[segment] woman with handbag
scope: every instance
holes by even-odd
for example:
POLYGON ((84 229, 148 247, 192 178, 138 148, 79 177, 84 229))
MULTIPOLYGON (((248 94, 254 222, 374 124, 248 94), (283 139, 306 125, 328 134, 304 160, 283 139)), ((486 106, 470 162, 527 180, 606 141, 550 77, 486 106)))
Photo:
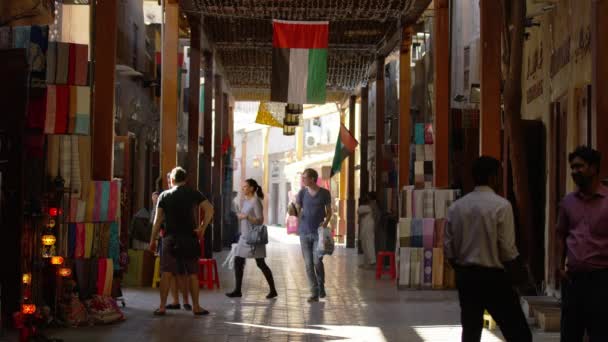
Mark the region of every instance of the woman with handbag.
POLYGON ((265 261, 266 253, 266 248, 265 244, 251 244, 251 236, 252 231, 257 230, 264 222, 262 201, 264 197, 263 191, 257 182, 252 179, 247 179, 242 185, 242 190, 243 200, 241 204, 240 213, 237 214, 240 224, 240 237, 238 243, 234 260, 235 282, 235 289, 231 292, 225 295, 231 298, 242 297, 241 289, 245 263, 245 259, 250 258, 255 259, 258 267, 263 273, 271 290, 266 297, 268 299, 276 298, 277 294, 272 273, 265 261))

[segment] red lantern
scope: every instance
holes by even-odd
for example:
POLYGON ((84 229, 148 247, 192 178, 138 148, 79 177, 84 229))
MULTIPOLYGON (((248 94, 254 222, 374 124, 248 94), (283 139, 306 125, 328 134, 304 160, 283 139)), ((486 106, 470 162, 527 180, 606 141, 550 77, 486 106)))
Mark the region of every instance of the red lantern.
POLYGON ((36 311, 36 305, 34 304, 22 304, 22 308, 21 310, 23 314, 28 315, 34 314, 36 311))
POLYGON ((54 217, 58 215, 58 209, 53 207, 54 208, 49 208, 49 215, 52 217, 54 217))
POLYGON ((55 265, 59 265, 63 264, 64 260, 64 258, 60 256, 55 256, 51 258, 51 264, 55 265))

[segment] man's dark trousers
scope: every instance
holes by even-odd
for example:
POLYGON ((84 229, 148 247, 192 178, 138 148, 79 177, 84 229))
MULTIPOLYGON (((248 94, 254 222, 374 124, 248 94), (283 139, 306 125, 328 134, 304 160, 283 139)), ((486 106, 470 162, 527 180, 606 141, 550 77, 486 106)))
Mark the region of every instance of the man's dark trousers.
POLYGON ((603 342, 608 341, 608 270, 597 270, 586 272, 569 272, 567 280, 562 281, 562 304, 561 327, 561 342, 582 342, 586 330, 590 342, 603 342))
POLYGON ((508 342, 532 342, 532 335, 520 305, 519 297, 512 287, 510 279, 505 270, 473 266, 456 266, 456 279, 461 309, 461 320, 463 329, 462 336, 462 342, 479 342, 481 338, 484 310, 488 311, 500 328, 503 335, 508 342))

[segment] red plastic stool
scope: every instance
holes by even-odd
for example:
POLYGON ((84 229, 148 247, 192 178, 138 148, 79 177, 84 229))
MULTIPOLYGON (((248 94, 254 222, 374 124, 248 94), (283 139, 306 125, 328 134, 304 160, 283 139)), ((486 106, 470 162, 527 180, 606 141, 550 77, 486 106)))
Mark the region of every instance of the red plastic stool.
POLYGON ((209 289, 213 289, 215 285, 219 290, 220 286, 218 272, 217 267, 217 263, 215 259, 199 259, 198 263, 199 267, 198 277, 199 285, 202 288, 206 287, 209 289))
POLYGON ((205 253, 204 244, 204 238, 200 238, 199 242, 201 250, 201 257, 198 261, 198 277, 199 287, 204 288, 205 286, 209 289, 213 289, 215 285, 219 290, 220 286, 216 260, 212 258, 208 259, 204 257, 205 253))
POLYGON ((376 270, 376 279, 380 279, 383 274, 389 274, 393 280, 396 279, 395 252, 382 251, 377 253, 376 270), (383 266, 385 257, 389 257, 389 270, 385 271, 383 266))

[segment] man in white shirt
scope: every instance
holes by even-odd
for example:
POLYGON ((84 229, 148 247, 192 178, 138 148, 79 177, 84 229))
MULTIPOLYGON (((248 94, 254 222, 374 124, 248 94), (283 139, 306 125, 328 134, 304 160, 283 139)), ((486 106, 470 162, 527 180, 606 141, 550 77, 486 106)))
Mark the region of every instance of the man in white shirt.
POLYGON ((445 256, 454 267, 461 309, 462 333, 462 342, 480 342, 483 325, 483 314, 486 309, 498 324, 507 341, 522 342, 532 341, 531 333, 520 306, 519 297, 512 287, 511 280, 505 271, 505 265, 514 262, 519 254, 515 245, 515 233, 513 211, 510 202, 494 193, 499 184, 500 162, 494 158, 483 156, 476 160, 473 166, 473 176, 476 187, 474 191, 457 201, 449 208, 444 242, 445 256))

